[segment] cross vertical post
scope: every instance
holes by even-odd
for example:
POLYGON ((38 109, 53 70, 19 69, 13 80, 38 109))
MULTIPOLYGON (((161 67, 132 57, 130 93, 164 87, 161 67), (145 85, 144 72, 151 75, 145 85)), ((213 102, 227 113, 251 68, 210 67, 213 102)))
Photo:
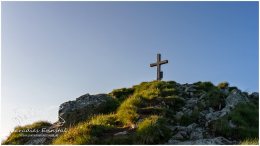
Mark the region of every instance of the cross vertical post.
POLYGON ((163 77, 163 72, 161 70, 161 65, 169 63, 168 62, 168 60, 161 61, 161 54, 157 54, 157 62, 155 63, 150 64, 150 67, 154 67, 155 65, 157 68, 157 80, 160 81, 163 77))

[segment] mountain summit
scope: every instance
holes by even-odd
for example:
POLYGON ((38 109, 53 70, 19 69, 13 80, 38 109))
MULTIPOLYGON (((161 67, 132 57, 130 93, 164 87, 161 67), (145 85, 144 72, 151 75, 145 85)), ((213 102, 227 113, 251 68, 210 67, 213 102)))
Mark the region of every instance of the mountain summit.
POLYGON ((259 96, 257 92, 251 93, 243 92, 236 87, 230 87, 227 82, 220 83, 216 86, 210 82, 198 82, 191 84, 180 84, 173 81, 154 81, 150 82, 144 82, 129 88, 116 89, 107 94, 90 95, 88 94, 81 96, 75 100, 66 102, 60 105, 59 114, 59 120, 53 124, 46 122, 37 122, 31 125, 15 127, 15 131, 1 144, 184 144, 188 145, 195 144, 258 144, 259 114, 259 96), (44 134, 42 128, 49 130, 49 134, 57 134, 52 137, 31 137, 29 136, 38 132, 24 132, 28 129, 38 129, 40 134, 44 134), (65 129, 64 131, 59 129, 65 129))

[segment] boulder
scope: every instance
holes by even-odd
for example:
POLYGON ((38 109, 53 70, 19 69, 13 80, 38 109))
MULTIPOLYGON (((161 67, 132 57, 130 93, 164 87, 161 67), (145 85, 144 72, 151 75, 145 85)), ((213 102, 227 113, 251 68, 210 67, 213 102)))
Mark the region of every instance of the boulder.
POLYGON ((69 101, 64 103, 60 105, 59 110, 59 114, 58 112, 59 118, 59 122, 65 123, 62 125, 66 127, 68 126, 71 126, 77 123, 86 119, 90 116, 94 114, 96 114, 100 112, 102 105, 109 99, 111 99, 111 97, 106 94, 102 94, 94 95, 86 94, 77 98, 73 101, 69 101))

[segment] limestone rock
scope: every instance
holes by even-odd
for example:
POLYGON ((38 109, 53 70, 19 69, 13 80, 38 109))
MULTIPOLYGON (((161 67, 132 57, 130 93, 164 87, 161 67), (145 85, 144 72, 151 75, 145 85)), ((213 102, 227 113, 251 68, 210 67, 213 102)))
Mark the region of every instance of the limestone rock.
POLYGON ((81 121, 86 119, 90 116, 94 114, 99 112, 99 109, 103 103, 104 104, 109 98, 112 98, 105 94, 92 95, 86 94, 79 97, 75 100, 66 102, 60 105, 59 112, 59 121, 64 123, 64 126, 70 126, 75 124, 81 121), (60 121, 62 118, 64 121, 60 121))
POLYGON ((190 139, 193 140, 202 139, 203 137, 203 129, 199 127, 195 129, 190 133, 190 139))
POLYGON ((169 140, 167 144, 183 145, 227 145, 234 144, 234 142, 230 141, 223 137, 218 137, 214 138, 208 139, 203 139, 193 140, 180 142, 180 141, 169 140))
POLYGON ((225 99, 226 106, 229 106, 233 107, 237 104, 241 102, 247 102, 249 101, 247 97, 242 95, 240 91, 238 90, 233 90, 229 96, 225 99))

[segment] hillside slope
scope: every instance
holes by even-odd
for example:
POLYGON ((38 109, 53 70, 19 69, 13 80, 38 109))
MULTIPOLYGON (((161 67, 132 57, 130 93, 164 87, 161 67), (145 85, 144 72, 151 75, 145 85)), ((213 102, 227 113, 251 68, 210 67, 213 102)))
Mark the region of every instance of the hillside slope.
MULTIPOLYGON (((28 132, 18 133, 13 132, 2 144, 189 144, 239 144, 243 142, 258 144, 259 114, 259 96, 257 92, 249 94, 240 90, 236 87, 230 87, 226 81, 216 86, 209 82, 199 82, 191 84, 180 84, 173 81, 153 81, 151 82, 144 82, 131 88, 127 88, 117 89, 108 94, 92 95, 87 94, 80 97, 75 100, 64 103, 60 106, 59 115, 60 119, 63 119, 65 124, 59 121, 49 126, 48 129, 67 128, 66 132, 50 132, 58 135, 46 138, 24 137, 24 135, 33 134, 28 132)), ((26 129, 27 126, 15 128, 22 128, 26 129)))

